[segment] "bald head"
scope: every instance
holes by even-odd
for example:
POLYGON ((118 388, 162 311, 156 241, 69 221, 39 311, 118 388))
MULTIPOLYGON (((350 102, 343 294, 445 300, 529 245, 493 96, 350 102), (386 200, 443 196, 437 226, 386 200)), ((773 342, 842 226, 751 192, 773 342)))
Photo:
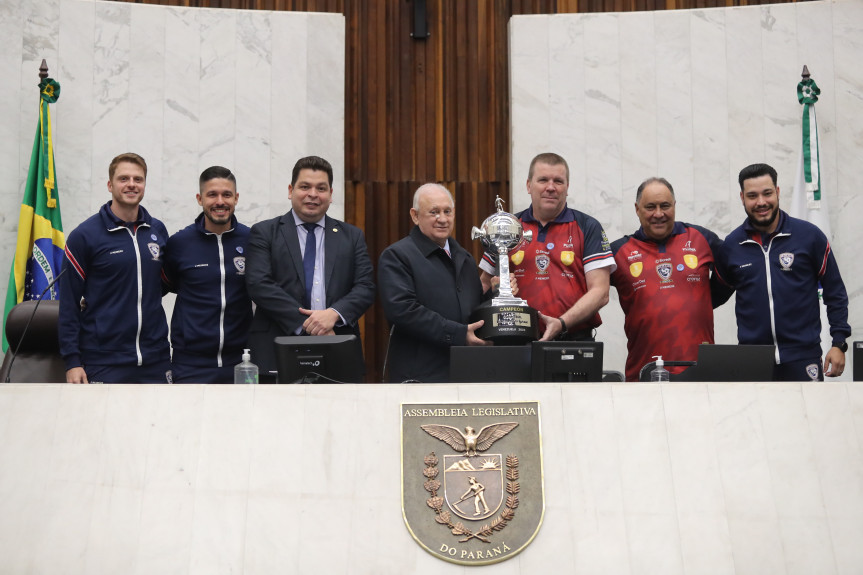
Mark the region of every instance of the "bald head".
POLYGON ((454 220, 454 201, 451 194, 444 186, 434 183, 428 183, 419 187, 414 195, 413 206, 410 212, 413 221, 424 235, 441 246, 445 246, 448 238, 452 231, 454 220))

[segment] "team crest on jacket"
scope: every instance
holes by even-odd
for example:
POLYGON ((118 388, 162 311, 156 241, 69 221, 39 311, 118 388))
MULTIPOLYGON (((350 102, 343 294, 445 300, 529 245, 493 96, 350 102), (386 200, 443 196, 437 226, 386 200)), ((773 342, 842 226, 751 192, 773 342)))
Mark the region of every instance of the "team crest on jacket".
POLYGON ((535 264, 537 269, 540 274, 546 274, 550 263, 550 258, 545 254, 538 254, 535 258, 535 264))
POLYGON ((814 381, 818 380, 818 364, 809 364, 806 368, 807 375, 814 381))
POLYGON ((790 270, 794 260, 794 254, 789 252, 779 254, 779 262, 783 270, 790 270))
POLYGON ((684 264, 691 269, 696 269, 698 265, 698 259, 696 255, 692 254, 686 254, 683 256, 684 264))
POLYGON ((152 242, 147 244, 148 249, 151 254, 154 261, 158 261, 160 254, 160 248, 158 243, 152 242))
POLYGON ((442 404, 402 404, 402 511, 409 533, 427 551, 440 559, 464 565, 485 565, 509 559, 525 548, 537 534, 544 515, 544 502, 538 402, 513 402, 509 403, 442 404))
POLYGON ((245 275, 245 256, 238 256, 233 258, 233 262, 237 271, 237 275, 245 275))
POLYGON ((633 262, 629 267, 631 275, 636 278, 640 276, 643 270, 643 262, 633 262))
POLYGON ((659 277, 662 282, 669 282, 673 271, 671 263, 661 263, 656 266, 656 270, 659 277))
POLYGON ((510 257, 511 260, 514 265, 519 265, 522 263, 524 256, 524 252, 523 250, 519 250, 511 256, 510 257))
POLYGON ((562 251, 560 255, 561 262, 566 266, 570 266, 573 264, 575 255, 573 251, 562 251))

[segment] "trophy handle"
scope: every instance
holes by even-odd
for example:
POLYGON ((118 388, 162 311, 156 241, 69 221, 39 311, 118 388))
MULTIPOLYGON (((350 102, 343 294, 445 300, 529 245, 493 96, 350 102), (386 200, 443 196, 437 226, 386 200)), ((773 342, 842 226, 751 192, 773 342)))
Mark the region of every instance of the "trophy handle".
POLYGON ((531 230, 525 230, 522 235, 522 238, 525 243, 529 243, 532 241, 533 237, 533 231, 531 230))
POLYGON ((473 226, 471 230, 471 239, 474 240, 480 239, 481 240, 485 239, 486 235, 484 231, 480 229, 475 226, 473 226))

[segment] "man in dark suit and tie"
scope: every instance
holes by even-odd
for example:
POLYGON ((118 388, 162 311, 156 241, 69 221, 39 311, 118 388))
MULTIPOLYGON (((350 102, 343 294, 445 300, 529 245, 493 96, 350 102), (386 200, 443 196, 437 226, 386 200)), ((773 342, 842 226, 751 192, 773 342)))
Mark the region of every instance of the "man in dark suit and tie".
POLYGON ((249 335, 249 345, 252 351, 252 361, 258 365, 263 377, 277 369, 273 339, 278 336, 307 334, 312 335, 359 334, 358 320, 374 301, 373 270, 362 231, 354 226, 326 216, 332 197, 333 170, 330 163, 316 155, 299 159, 293 168, 289 194, 293 209, 284 215, 255 224, 251 229, 246 256, 246 280, 248 293, 257 306, 249 335))
POLYGON ((388 247, 379 258, 378 275, 384 313, 393 327, 389 352, 389 377, 391 382, 414 380, 425 382, 449 382, 450 346, 489 345, 474 334, 483 322, 468 323, 470 314, 484 299, 483 289, 473 256, 452 237, 455 213, 454 201, 449 191, 439 184, 430 183, 422 185, 416 192, 410 213, 415 226, 407 237, 388 247))

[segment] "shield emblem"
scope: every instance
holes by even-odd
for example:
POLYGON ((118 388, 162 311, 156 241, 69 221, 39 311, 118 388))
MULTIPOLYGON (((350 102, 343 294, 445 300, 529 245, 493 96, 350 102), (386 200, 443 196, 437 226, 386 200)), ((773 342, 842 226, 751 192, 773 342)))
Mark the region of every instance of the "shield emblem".
POLYGON ((402 404, 402 512, 409 532, 419 545, 437 558, 464 565, 481 565, 499 562, 513 557, 532 541, 539 529, 544 515, 544 502, 538 401, 507 403, 437 404, 402 404))
POLYGON ((565 266, 569 266, 573 264, 575 255, 573 251, 562 251, 560 257, 561 261, 565 266))
POLYGON ((643 262, 635 262, 630 265, 630 272, 632 276, 636 278, 640 276, 643 270, 643 262))
POLYGON ((237 271, 238 275, 245 275, 245 257, 241 256, 233 257, 233 262, 237 271))
POLYGON ((806 367, 806 371, 808 376, 814 381, 818 380, 818 364, 811 364, 806 367))
POLYGON ((783 270, 789 270, 794 260, 794 253, 781 253, 779 256, 779 262, 783 270))
POLYGON ((535 259, 536 268, 540 274, 546 274, 550 263, 550 260, 548 256, 544 254, 538 254, 535 259))
POLYGON ((524 250, 520 250, 510 256, 511 261, 515 265, 519 265, 522 263, 524 256, 524 250))
POLYGON ((656 270, 658 275, 663 282, 669 282, 672 274, 672 265, 669 263, 663 263, 656 266, 656 270))
POLYGON ((696 269, 698 264, 698 259, 696 255, 692 254, 686 254, 683 256, 684 264, 691 269, 696 269))
POLYGON ((147 245, 148 249, 152 256, 152 260, 159 260, 160 250, 158 243, 148 243, 147 245))
POLYGON ((444 455, 444 494, 447 505, 454 514, 469 520, 480 520, 488 518, 497 513, 503 500, 503 476, 502 457, 499 453, 494 455, 468 457, 457 455, 444 455))

